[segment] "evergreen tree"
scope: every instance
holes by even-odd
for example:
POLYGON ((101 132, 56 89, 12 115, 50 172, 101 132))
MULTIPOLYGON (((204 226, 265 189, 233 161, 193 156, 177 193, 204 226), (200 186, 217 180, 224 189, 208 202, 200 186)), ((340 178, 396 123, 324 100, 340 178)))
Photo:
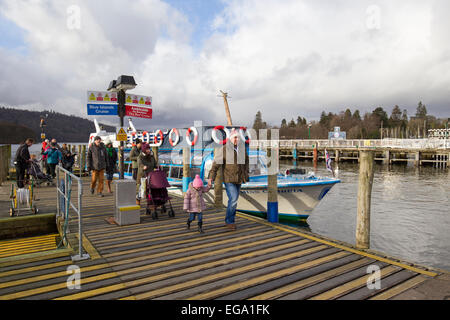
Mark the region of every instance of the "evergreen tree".
POLYGON ((361 121, 361 118, 359 110, 357 108, 353 114, 353 119, 359 121, 361 121))
POLYGON ((425 105, 420 101, 416 110, 416 117, 421 119, 425 119, 427 115, 427 110, 425 105))
POLYGON ((287 127, 287 123, 286 119, 282 119, 281 126, 281 128, 286 128, 287 127))
POLYGON ((293 118, 292 118, 289 124, 290 129, 291 128, 295 128, 296 124, 293 118))

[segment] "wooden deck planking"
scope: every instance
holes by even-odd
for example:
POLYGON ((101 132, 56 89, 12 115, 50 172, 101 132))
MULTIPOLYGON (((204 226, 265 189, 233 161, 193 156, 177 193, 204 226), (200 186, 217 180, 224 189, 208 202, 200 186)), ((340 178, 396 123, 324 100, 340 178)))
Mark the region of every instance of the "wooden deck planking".
MULTIPOLYGON (((83 200, 83 227, 85 239, 89 241, 89 250, 94 259, 76 262, 81 269, 81 290, 69 290, 66 285, 68 275, 65 269, 73 263, 68 256, 39 259, 6 265, 0 265, 0 299, 237 299, 361 299, 392 298, 420 281, 410 282, 420 276, 420 280, 435 276, 436 273, 347 247, 280 225, 267 223, 257 218, 237 214, 236 221, 239 229, 230 231, 224 227, 224 211, 209 208, 204 214, 204 234, 197 233, 196 222, 192 223, 191 230, 185 230, 187 215, 182 212, 182 198, 174 197, 172 203, 177 215, 170 219, 167 214, 160 214, 157 221, 146 215, 144 205, 141 210, 141 224, 129 226, 110 225, 105 219, 112 216, 114 211, 114 195, 108 194, 103 198, 88 194, 89 187, 85 182, 83 200), (370 290, 365 286, 368 277, 367 265, 379 265, 382 273, 382 290, 370 290)), ((56 194, 55 188, 41 187, 38 191, 38 204, 49 208, 55 202, 56 194)))

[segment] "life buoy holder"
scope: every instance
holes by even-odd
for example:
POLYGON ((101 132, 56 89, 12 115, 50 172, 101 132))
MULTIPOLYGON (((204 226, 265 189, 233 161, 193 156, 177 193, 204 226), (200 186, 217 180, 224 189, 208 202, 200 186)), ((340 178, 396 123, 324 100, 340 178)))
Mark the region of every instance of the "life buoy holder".
POLYGON ((172 128, 172 129, 169 133, 169 142, 172 147, 175 147, 178 143, 180 138, 178 130, 176 128, 172 128), (176 135, 176 137, 174 141, 172 138, 172 134, 175 133, 176 135))
POLYGON ((164 136, 162 130, 159 129, 155 131, 154 136, 154 145, 158 146, 158 147, 162 145, 164 138, 164 136), (159 134, 160 139, 159 143, 158 141, 158 136, 159 134))
POLYGON ((195 145, 198 139, 198 132, 196 128, 195 127, 191 127, 187 130, 186 137, 186 141, 188 145, 193 146, 195 145), (194 133, 194 137, 193 141, 192 141, 190 136, 192 132, 194 133))
POLYGON ((225 145, 230 136, 230 132, 226 127, 222 126, 215 126, 212 132, 212 139, 213 139, 215 143, 223 145, 225 145), (220 130, 224 131, 226 135, 225 139, 221 140, 217 137, 217 132, 220 130))
POLYGON ((242 140, 244 140, 246 144, 249 144, 251 140, 251 136, 249 131, 248 131, 246 127, 240 127, 239 131, 240 133, 240 137, 241 135, 242 140), (247 133, 247 137, 246 139, 246 135, 247 133))

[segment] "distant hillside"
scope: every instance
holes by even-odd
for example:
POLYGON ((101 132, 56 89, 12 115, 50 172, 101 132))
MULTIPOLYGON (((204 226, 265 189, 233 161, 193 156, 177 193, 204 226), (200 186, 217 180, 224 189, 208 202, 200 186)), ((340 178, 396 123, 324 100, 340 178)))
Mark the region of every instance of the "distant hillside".
MULTIPOLYGON (((0 107, 0 143, 15 143, 22 142, 27 138, 31 137, 40 142, 40 134, 41 133, 40 122, 41 116, 45 118, 46 126, 43 128, 47 138, 55 138, 59 141, 70 142, 83 142, 88 141, 90 133, 95 131, 94 122, 80 117, 58 113, 53 111, 32 111, 0 107)), ((102 125, 106 131, 113 132, 116 130, 113 126, 102 125)))

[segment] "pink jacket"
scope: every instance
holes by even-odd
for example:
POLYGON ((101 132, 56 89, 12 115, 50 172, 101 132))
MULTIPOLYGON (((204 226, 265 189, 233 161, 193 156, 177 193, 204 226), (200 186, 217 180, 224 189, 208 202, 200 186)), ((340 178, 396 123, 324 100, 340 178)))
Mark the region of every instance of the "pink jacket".
POLYGON ((206 209, 206 205, 204 200, 203 197, 203 193, 207 193, 211 188, 210 186, 203 187, 197 191, 192 185, 192 182, 191 182, 185 195, 184 200, 184 204, 183 209, 187 211, 188 212, 202 212, 206 209))

